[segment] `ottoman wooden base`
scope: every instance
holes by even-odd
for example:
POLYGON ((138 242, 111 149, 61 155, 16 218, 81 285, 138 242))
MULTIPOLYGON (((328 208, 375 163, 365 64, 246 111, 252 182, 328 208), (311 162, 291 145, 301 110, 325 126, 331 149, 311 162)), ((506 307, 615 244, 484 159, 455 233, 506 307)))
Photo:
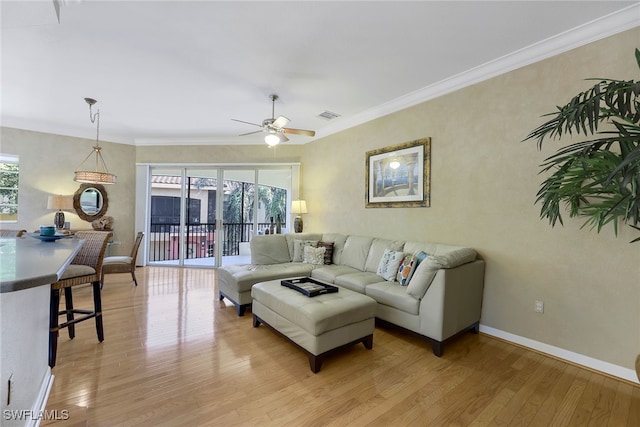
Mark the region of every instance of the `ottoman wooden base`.
POLYGON ((254 328, 264 324, 302 349, 308 356, 311 370, 315 373, 319 371, 326 356, 348 346, 362 342, 367 349, 371 349, 373 345, 373 334, 375 326, 375 318, 376 302, 370 297, 342 288, 336 293, 325 294, 314 297, 308 297, 294 290, 281 286, 280 279, 256 284, 252 289, 253 302, 252 307, 254 328))
POLYGON ((345 344, 325 352, 318 355, 315 355, 296 343, 285 335, 274 328, 254 314, 253 317, 253 326, 257 327, 261 324, 266 326, 277 334, 295 345, 307 354, 311 371, 315 373, 319 372, 323 361, 326 356, 350 346, 362 342, 366 349, 373 349, 373 334, 364 337, 345 344))

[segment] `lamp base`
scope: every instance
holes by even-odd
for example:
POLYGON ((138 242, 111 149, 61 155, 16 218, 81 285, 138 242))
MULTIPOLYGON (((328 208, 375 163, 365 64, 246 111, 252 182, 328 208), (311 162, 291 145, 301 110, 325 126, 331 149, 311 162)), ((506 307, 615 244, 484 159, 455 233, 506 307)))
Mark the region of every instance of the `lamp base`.
POLYGON ((57 229, 63 229, 64 227, 65 219, 64 212, 60 210, 56 212, 54 219, 54 225, 55 225, 57 229))
POLYGON ((294 220, 294 225, 293 223, 295 233, 301 233, 303 230, 303 221, 301 217, 302 216, 296 216, 296 218, 294 220))

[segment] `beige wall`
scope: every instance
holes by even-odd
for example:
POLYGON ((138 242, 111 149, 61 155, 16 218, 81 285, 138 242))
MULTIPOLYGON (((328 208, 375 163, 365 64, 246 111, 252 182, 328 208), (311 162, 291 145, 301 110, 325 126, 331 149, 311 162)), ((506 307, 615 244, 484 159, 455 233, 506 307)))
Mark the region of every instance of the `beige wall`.
MULTIPOLYGON (((91 151, 96 140, 70 137, 3 127, 0 131, 1 142, 0 152, 8 154, 16 154, 20 156, 19 211, 18 224, 3 223, 2 228, 22 228, 32 231, 38 228, 40 224, 53 224, 54 212, 46 209, 48 195, 60 194, 72 196, 81 185, 73 180, 74 171, 91 151)), ((105 186, 108 195, 109 205, 107 215, 114 217, 114 241, 121 243, 113 246, 110 254, 129 253, 134 237, 133 220, 135 201, 135 165, 133 161, 135 154, 134 146, 105 142, 101 141, 102 153, 110 172, 117 174, 118 184, 105 186)), ((72 229, 92 229, 91 224, 83 220, 74 212, 65 212, 65 220, 71 222, 72 229)))
POLYGON ((219 145, 209 146, 141 146, 136 149, 136 162, 141 163, 205 163, 209 164, 236 163, 292 163, 300 161, 301 153, 304 146, 291 144, 270 148, 265 144, 261 145, 237 145, 223 146, 219 145))
POLYGON ((582 221, 565 219, 565 226, 553 229, 539 218, 539 206, 533 206, 540 181, 538 164, 562 145, 556 142, 547 145, 539 153, 534 142, 521 143, 529 131, 542 123, 541 116, 591 84, 583 80, 590 77, 637 78, 634 50, 640 37, 640 27, 630 31, 524 68, 306 145, 302 161, 303 198, 307 200, 309 214, 305 215, 305 228, 309 231, 327 231, 378 236, 389 238, 433 241, 475 247, 487 261, 485 292, 481 323, 486 326, 629 368, 640 350, 640 243, 628 244, 638 233, 624 226, 617 239, 610 228, 599 233, 580 228, 582 221), (426 137, 432 137, 431 189, 431 208, 365 209, 365 151, 426 137), (545 312, 541 315, 534 312, 534 300, 544 300, 545 312))

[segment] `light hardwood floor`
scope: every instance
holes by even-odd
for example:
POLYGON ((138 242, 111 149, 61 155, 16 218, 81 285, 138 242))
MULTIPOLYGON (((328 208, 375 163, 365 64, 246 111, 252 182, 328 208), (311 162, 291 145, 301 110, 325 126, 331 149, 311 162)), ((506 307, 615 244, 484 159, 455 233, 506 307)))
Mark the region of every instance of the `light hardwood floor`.
MULTIPOLYGON (((69 426, 361 426, 488 426, 499 425, 564 426, 640 426, 640 387, 586 370, 482 334, 466 334, 445 347, 442 358, 435 357, 426 342, 399 330, 376 327, 372 351, 359 344, 326 359, 319 374, 311 373, 306 355, 265 327, 253 328, 251 312, 240 319, 228 301, 218 302, 214 270, 145 267, 137 270, 139 286, 134 288, 129 273, 106 275, 103 296, 105 341, 98 344, 93 320, 76 324, 76 338, 70 341, 66 331, 61 331, 55 379, 46 410, 69 413, 68 420, 43 421, 42 425, 69 426)), ((90 287, 74 290, 75 307, 92 306, 90 287)))

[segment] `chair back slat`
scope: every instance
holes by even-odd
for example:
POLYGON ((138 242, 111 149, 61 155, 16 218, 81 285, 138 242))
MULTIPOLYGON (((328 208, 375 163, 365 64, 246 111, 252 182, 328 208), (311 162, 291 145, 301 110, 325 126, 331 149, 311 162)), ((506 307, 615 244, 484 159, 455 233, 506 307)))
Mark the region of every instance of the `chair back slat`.
POLYGON ((132 251, 130 256, 132 260, 132 265, 135 266, 136 264, 137 255, 139 248, 144 236, 144 232, 138 232, 133 246, 132 251))
POLYGON ((105 254, 108 242, 112 236, 112 232, 96 231, 79 231, 75 233, 74 238, 86 240, 80 250, 71 263, 71 264, 82 265, 86 265, 94 268, 96 272, 100 272, 105 254))

